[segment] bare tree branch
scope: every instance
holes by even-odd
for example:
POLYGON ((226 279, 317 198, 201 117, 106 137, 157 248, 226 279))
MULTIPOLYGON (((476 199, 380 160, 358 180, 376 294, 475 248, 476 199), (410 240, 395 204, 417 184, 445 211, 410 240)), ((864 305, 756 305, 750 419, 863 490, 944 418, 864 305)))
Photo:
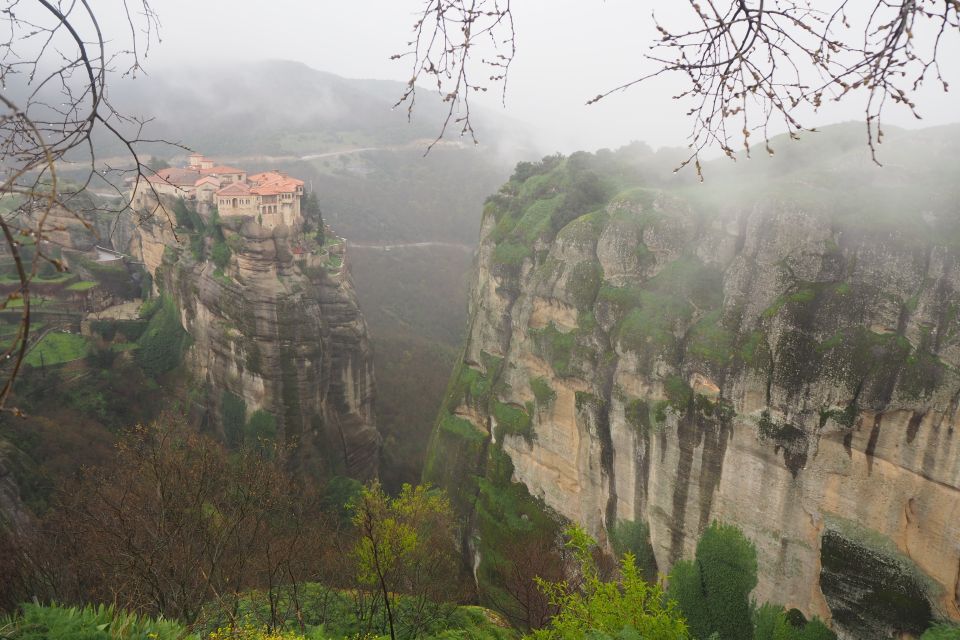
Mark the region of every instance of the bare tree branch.
MULTIPOLYGON (((889 103, 904 105, 917 119, 921 117, 911 96, 931 75, 945 91, 949 89, 941 70, 944 39, 960 35, 960 0, 878 0, 854 6, 849 0, 815 3, 811 0, 688 0, 695 25, 684 30, 665 26, 652 16, 660 38, 646 57, 655 69, 587 100, 589 105, 663 74, 681 74, 688 87, 673 98, 690 102, 690 155, 680 167, 693 163, 701 179, 700 155, 706 148, 720 148, 730 159, 735 157, 734 145, 742 146, 749 156, 753 134, 759 134, 768 153, 773 153, 768 140, 781 126, 794 138, 806 128, 801 121, 809 108, 816 112, 826 101, 842 101, 861 89, 865 94, 866 143, 878 164, 877 146, 883 140, 882 116, 889 103)), ((466 0, 429 0, 416 24, 409 51, 393 58, 413 58, 413 75, 399 103, 406 102, 412 111, 417 81, 430 78, 451 106, 437 140, 444 136, 450 123, 462 124, 461 134, 475 135, 470 122, 469 94, 498 84, 506 92, 507 75, 516 51, 514 27, 509 3, 466 0), (489 39, 498 55, 478 62, 467 53, 489 39), (482 72, 486 66, 499 70, 479 83, 467 79, 482 72)))
POLYGON ((0 410, 13 410, 5 406, 28 346, 30 318, 30 284, 45 262, 62 272, 66 266, 52 254, 51 228, 47 223, 52 213, 72 216, 92 232, 92 215, 104 213, 123 215, 133 211, 123 181, 132 181, 137 188, 152 172, 139 151, 143 144, 154 142, 141 136, 146 120, 123 114, 113 107, 107 97, 108 81, 117 74, 136 75, 156 38, 159 24, 149 0, 120 0, 129 28, 129 42, 114 51, 89 0, 11 0, 1 12, 6 24, 0 40, 0 219, 7 252, 12 256, 20 282, 19 287, 0 302, 0 309, 21 308, 18 332, 11 343, 4 345, 0 354, 0 410), (101 131, 128 152, 124 168, 99 167, 93 137, 101 131), (87 205, 76 196, 92 185, 106 185, 122 196, 118 205, 87 205), (61 177, 62 166, 85 167, 84 177, 67 185, 61 177))

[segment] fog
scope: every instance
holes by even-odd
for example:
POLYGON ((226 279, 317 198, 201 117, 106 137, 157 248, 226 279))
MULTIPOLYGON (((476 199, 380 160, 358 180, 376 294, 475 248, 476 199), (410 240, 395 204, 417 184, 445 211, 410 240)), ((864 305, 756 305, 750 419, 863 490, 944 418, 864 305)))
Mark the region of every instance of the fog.
MULTIPOLYGON (((691 11, 687 3, 664 0, 647 3, 623 0, 526 0, 513 3, 517 37, 517 54, 510 74, 505 106, 488 93, 480 103, 503 116, 523 122, 545 152, 614 147, 639 139, 655 147, 684 145, 691 125, 683 105, 670 98, 682 88, 682 77, 662 77, 588 107, 585 100, 654 68, 643 57, 656 37, 651 10, 667 25, 688 25, 691 11)), ((160 19, 162 43, 151 48, 145 71, 179 70, 188 75, 209 63, 236 65, 263 59, 292 60, 349 78, 372 78, 405 81, 411 76, 408 61, 389 60, 391 55, 403 51, 422 0, 357 0, 350 2, 272 0, 265 2, 246 0, 167 0, 155 7, 160 19)), ((892 104, 884 114, 887 123, 909 128, 957 122, 960 105, 956 92, 943 94, 936 82, 929 82, 915 96, 924 120, 918 121, 905 109, 892 104)), ((829 103, 818 114, 809 116, 803 123, 812 126, 863 118, 863 96, 854 96, 841 104, 829 103)), ((952 62, 960 59, 960 43, 953 37, 942 52, 947 82, 960 87, 960 72, 952 62)), ((119 38, 130 29, 121 10, 101 11, 104 31, 119 38)))

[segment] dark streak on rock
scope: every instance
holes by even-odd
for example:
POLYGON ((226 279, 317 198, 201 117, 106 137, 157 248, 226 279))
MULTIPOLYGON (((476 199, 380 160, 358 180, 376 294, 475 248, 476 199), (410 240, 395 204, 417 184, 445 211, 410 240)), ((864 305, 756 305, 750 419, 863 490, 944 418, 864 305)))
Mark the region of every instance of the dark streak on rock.
POLYGON ((698 426, 689 411, 678 420, 677 431, 679 450, 679 458, 676 471, 673 496, 673 509, 670 520, 671 538, 669 561, 671 566, 681 557, 685 535, 685 518, 694 451, 699 442, 698 426))
POLYGON ((853 457, 852 456, 852 448, 853 430, 851 429, 844 434, 843 441, 843 445, 846 452, 849 458, 853 457))
POLYGON ((875 417, 873 427, 872 427, 865 453, 867 457, 868 475, 872 474, 873 459, 877 443, 879 437, 882 418, 882 414, 877 413, 875 417))
POLYGON ((907 433, 907 442, 912 444, 916 437, 924 417, 925 417, 926 413, 925 411, 914 411, 912 414, 908 424, 907 433))
POLYGON ((712 508, 713 497, 720 483, 727 445, 732 436, 732 430, 728 421, 724 420, 708 420, 699 415, 697 420, 703 443, 699 484, 699 530, 705 529, 709 523, 709 519, 712 508))
POLYGON ((956 576, 954 592, 954 604, 960 609, 960 562, 958 562, 957 576, 956 576))

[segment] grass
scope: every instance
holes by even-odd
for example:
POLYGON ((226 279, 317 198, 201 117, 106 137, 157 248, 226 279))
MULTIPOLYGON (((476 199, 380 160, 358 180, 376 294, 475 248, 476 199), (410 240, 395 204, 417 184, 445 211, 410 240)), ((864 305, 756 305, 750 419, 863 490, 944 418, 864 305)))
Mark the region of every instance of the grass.
POLYGON ((472 424, 469 420, 447 413, 440 420, 439 427, 442 431, 468 441, 481 442, 486 439, 487 434, 472 424))
POLYGON ((185 630, 178 622, 162 619, 154 620, 118 610, 111 606, 66 607, 55 605, 45 606, 31 603, 22 605, 17 615, 4 619, 0 618, 0 629, 7 640, 44 640, 48 639, 69 640, 112 640, 140 638, 154 640, 197 640, 197 635, 188 635, 185 630))
POLYGON ((523 215, 513 228, 511 235, 527 245, 531 245, 545 233, 549 231, 552 217, 563 200, 564 195, 556 195, 548 199, 537 200, 527 208, 523 215))
POLYGON ((597 241, 607 224, 609 217, 607 213, 603 210, 598 210, 581 216, 570 222, 562 228, 558 234, 558 237, 564 240, 588 243, 597 241))
MULTIPOLYGON (((55 301, 41 296, 31 296, 31 308, 34 309, 55 301)), ((5 307, 7 309, 20 309, 24 307, 24 301, 22 297, 18 297, 7 300, 5 307)))
POLYGON ((636 187, 620 192, 611 199, 612 202, 621 202, 627 204, 639 205, 645 210, 651 209, 658 194, 657 190, 641 187, 636 187))
POLYGON ((497 245, 492 255, 493 262, 500 265, 509 266, 519 266, 524 260, 532 255, 531 249, 524 245, 514 241, 510 241, 497 245))
POLYGON ((79 281, 71 284, 66 287, 66 291, 79 292, 87 291, 99 285, 99 283, 95 281, 79 281))
MULTIPOLYGON (((306 583, 299 595, 302 605, 301 614, 305 632, 300 632, 299 620, 295 620, 287 594, 279 593, 278 610, 291 612, 282 623, 282 630, 268 631, 264 623, 270 617, 267 594, 251 591, 240 599, 236 626, 232 626, 227 615, 210 610, 202 626, 189 632, 179 621, 139 616, 107 605, 75 607, 56 605, 23 604, 17 613, 9 617, 0 617, 0 633, 5 640, 317 640, 341 640, 345 638, 383 638, 383 635, 361 635, 361 623, 357 620, 352 593, 327 588, 315 583, 306 583)), ((518 633, 509 628, 491 612, 476 606, 438 605, 437 618, 430 622, 419 637, 423 640, 516 640, 518 633)), ((400 595, 395 604, 398 617, 415 612, 416 602, 400 595)), ((376 627, 386 626, 382 620, 376 620, 376 627)), ((400 638, 410 637, 401 633, 400 638)))
POLYGON ((28 353, 25 359, 26 363, 32 366, 49 366, 77 360, 86 357, 89 352, 89 345, 86 338, 78 334, 54 332, 48 334, 34 347, 28 353))

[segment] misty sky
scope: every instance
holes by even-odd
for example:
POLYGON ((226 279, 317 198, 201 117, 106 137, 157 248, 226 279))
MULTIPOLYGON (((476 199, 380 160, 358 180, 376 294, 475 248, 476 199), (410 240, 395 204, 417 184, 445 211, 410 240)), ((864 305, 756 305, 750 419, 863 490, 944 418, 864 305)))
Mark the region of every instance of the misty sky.
MULTIPOLYGON (((547 146, 564 151, 618 146, 638 138, 654 146, 683 145, 690 125, 678 103, 670 98, 680 87, 678 78, 658 79, 593 106, 584 106, 586 99, 635 77, 650 66, 641 59, 656 34, 649 14, 652 8, 666 24, 683 24, 690 17, 688 3, 671 0, 513 0, 519 50, 511 73, 505 113, 538 129, 547 146)), ((421 0, 164 0, 153 3, 162 23, 162 43, 152 49, 146 70, 180 66, 186 73, 206 60, 237 63, 257 59, 287 59, 348 77, 405 80, 410 76, 408 63, 389 60, 390 55, 403 50, 421 0)), ((920 122, 893 106, 886 114, 887 123, 909 126, 924 126, 960 121, 960 65, 947 64, 948 80, 959 89, 945 95, 931 84, 916 97, 925 119, 920 122)), ((862 118, 862 102, 854 100, 844 105, 829 104, 811 125, 862 118)), ((116 12, 102 16, 106 32, 122 34, 126 24, 116 12)), ((941 58, 949 63, 960 61, 960 47, 955 36, 941 58)), ((487 99, 490 107, 501 109, 498 101, 487 99)), ((833 1, 817 0, 813 3, 834 6, 833 1)))

